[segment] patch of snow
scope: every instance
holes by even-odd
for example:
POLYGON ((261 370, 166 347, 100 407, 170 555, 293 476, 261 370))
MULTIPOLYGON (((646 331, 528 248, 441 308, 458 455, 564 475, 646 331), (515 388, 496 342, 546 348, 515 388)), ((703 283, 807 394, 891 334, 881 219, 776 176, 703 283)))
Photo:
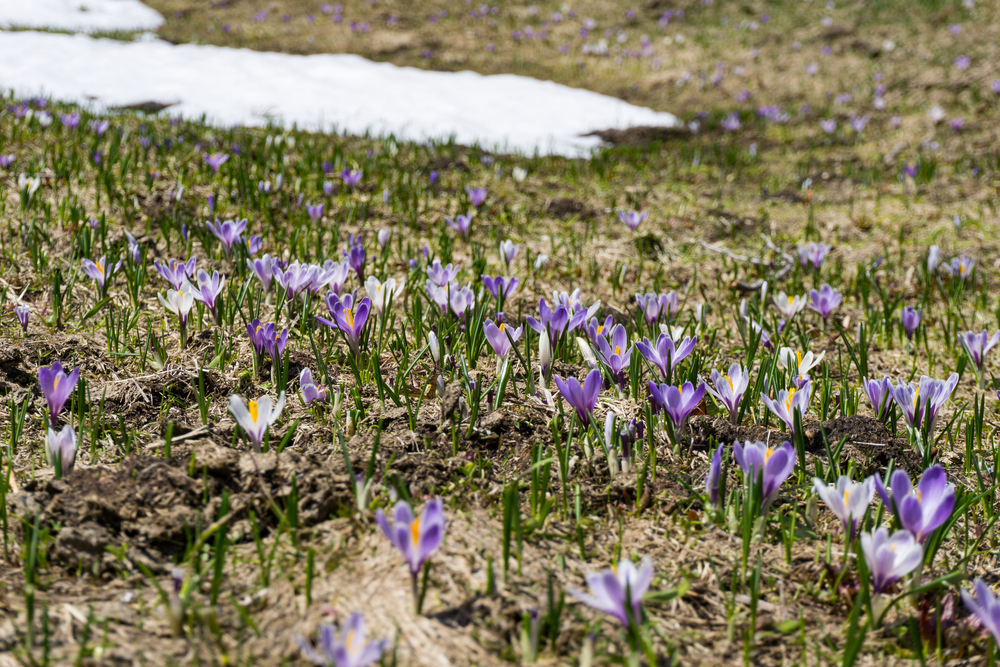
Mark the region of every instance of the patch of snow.
POLYGON ((7 28, 13 27, 44 28, 76 32, 156 30, 165 21, 159 13, 136 0, 0 0, 0 27, 7 28))
POLYGON ((303 56, 199 45, 173 45, 160 40, 127 42, 76 35, 28 32, 0 32, 0 86, 21 95, 42 95, 99 109, 151 101, 174 104, 166 112, 192 118, 204 117, 217 126, 264 125, 270 120, 307 129, 334 130, 354 134, 394 135, 400 139, 418 141, 454 137, 458 143, 511 152, 584 156, 601 143, 598 138, 580 136, 592 131, 640 126, 674 126, 679 123, 673 115, 631 105, 618 99, 549 82, 513 75, 484 76, 473 72, 436 72, 376 63, 354 55, 321 55, 303 56))

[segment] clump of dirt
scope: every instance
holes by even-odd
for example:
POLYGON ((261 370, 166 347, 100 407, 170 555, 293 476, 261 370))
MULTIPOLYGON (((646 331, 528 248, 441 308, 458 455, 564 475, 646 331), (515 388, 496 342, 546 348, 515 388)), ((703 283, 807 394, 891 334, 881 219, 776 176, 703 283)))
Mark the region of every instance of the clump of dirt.
POLYGON ((563 220, 574 218, 584 220, 596 217, 596 212, 584 202, 572 198, 560 197, 549 200, 545 207, 545 212, 552 217, 563 220))
POLYGON ((691 133, 687 128, 682 126, 676 127, 637 126, 625 129, 609 129, 595 131, 583 136, 597 136, 603 141, 614 146, 641 147, 657 142, 666 142, 690 137, 691 133))

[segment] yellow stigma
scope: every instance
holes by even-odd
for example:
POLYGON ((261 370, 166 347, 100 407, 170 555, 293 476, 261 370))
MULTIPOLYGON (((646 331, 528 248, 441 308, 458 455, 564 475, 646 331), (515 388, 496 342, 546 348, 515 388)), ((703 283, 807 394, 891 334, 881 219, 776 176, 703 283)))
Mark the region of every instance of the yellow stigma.
POLYGON ((911 491, 916 497, 918 501, 922 503, 922 492, 919 488, 915 488, 911 491))
POLYGON ((97 262, 96 265, 99 271, 102 273, 104 272, 104 268, 102 263, 101 262, 97 262))
POLYGON ((53 389, 54 390, 56 389, 58 385, 59 379, 57 376, 54 380, 53 389))
POLYGON ((499 326, 499 331, 503 332, 504 330, 505 332, 505 324, 503 323, 502 322, 499 326))
POLYGON ((794 388, 790 388, 786 402, 786 409, 790 412, 792 408, 792 402, 796 389, 794 388))
POLYGON ((257 422, 258 414, 257 401, 251 400, 248 404, 250 416, 255 423, 257 422))
POLYGON ((789 296, 788 299, 788 303, 790 307, 793 305, 793 297, 789 296))
POLYGON ((844 502, 845 508, 848 504, 849 500, 849 495, 850 491, 849 490, 845 490, 844 495, 844 502))
POLYGON ((915 391, 913 404, 916 406, 918 402, 919 392, 919 386, 918 386, 915 391))
POLYGON ((615 349, 615 355, 621 356, 621 348, 620 346, 616 346, 615 349))
POLYGON ((344 308, 344 316, 350 328, 353 329, 354 327, 354 317, 351 308, 344 308))
POLYGON ((353 656, 358 654, 362 646, 360 643, 356 644, 355 641, 356 638, 354 629, 350 629, 347 633, 344 640, 344 645, 350 655, 353 656))
POLYGON ((797 366, 800 366, 802 361, 802 356, 801 352, 796 351, 797 362, 797 366))
POLYGON ((959 273, 963 275, 964 275, 966 270, 965 266, 960 264, 959 267, 959 273))
POLYGON ((603 329, 603 325, 598 325, 596 330, 598 334, 602 333, 603 329))
POLYGON ((767 462, 774 451, 772 447, 768 447, 765 453, 765 463, 767 462))
POLYGON ((731 391, 735 392, 733 382, 731 377, 727 375, 726 378, 729 384, 731 391))
POLYGON ((412 536, 413 546, 415 549, 419 539, 419 530, 420 520, 419 516, 416 517, 411 525, 411 530, 412 536))

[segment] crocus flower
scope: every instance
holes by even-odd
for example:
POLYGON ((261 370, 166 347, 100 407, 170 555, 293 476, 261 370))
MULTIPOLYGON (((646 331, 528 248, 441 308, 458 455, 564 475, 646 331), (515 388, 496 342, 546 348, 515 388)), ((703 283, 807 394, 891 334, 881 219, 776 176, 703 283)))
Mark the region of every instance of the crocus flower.
POLYGON ((484 332, 487 340, 490 344, 498 358, 502 358, 507 356, 512 346, 511 339, 515 342, 520 338, 523 327, 519 327, 516 329, 508 329, 504 323, 497 325, 491 320, 484 321, 484 332), (510 339, 508 339, 508 330, 510 335, 510 339))
POLYGON ((446 286, 457 277, 458 271, 450 262, 447 266, 442 266, 440 260, 435 259, 426 271, 429 280, 437 286, 442 287, 446 286))
POLYGON ((304 403, 308 405, 314 401, 326 402, 328 393, 327 388, 314 382, 312 374, 309 368, 306 367, 302 369, 299 379, 300 394, 304 403))
POLYGON ((613 616, 626 628, 637 627, 641 622, 641 602, 652 582, 654 571, 651 559, 647 556, 643 558, 638 569, 630 559, 622 559, 615 568, 589 573, 586 578, 590 594, 571 589, 569 591, 571 595, 588 606, 613 616))
MULTIPOLYGON (((550 371, 552 362, 552 353, 551 344, 548 336, 539 336, 539 356, 540 374, 547 386, 550 371)), ((1000 399, 1000 392, 998 392, 998 399, 1000 399)))
POLYGON ((611 373, 624 386, 625 371, 629 368, 632 347, 628 343, 628 337, 624 327, 618 323, 612 330, 610 334, 611 341, 604 337, 598 337, 598 350, 606 366, 610 369, 611 373))
POLYGON ((70 425, 65 425, 61 431, 57 432, 48 426, 47 437, 45 448, 46 457, 50 465, 59 471, 58 479, 71 473, 74 465, 77 448, 75 432, 70 425), (59 464, 57 469, 57 460, 59 464))
POLYGON ((81 118, 79 113, 68 113, 64 114, 60 114, 60 122, 67 128, 73 130, 77 129, 81 118))
POLYGON ((655 323, 662 318, 666 319, 668 322, 672 320, 678 309, 678 299, 676 293, 672 291, 670 293, 660 294, 648 293, 644 295, 640 294, 635 294, 636 301, 647 323, 651 325, 655 323))
POLYGON ((322 267, 318 267, 310 284, 310 289, 316 293, 325 286, 329 291, 339 295, 343 292, 346 284, 350 276, 350 264, 346 261, 338 263, 328 259, 324 263, 322 267))
POLYGON ((959 377, 957 373, 953 373, 947 380, 937 380, 924 375, 920 379, 919 384, 915 387, 900 380, 898 386, 889 383, 889 391, 902 413, 912 440, 920 444, 921 432, 926 428, 929 433, 933 433, 938 414, 951 395, 957 385, 959 377), (929 407, 929 411, 925 415, 925 407, 929 407))
POLYGON ((383 283, 373 276, 369 276, 365 283, 366 292, 372 303, 372 306, 379 315, 382 315, 384 310, 394 297, 396 290, 396 283, 393 278, 389 278, 383 283))
MULTIPOLYGON (((778 364, 780 368, 790 371, 801 381, 809 377, 809 371, 820 363, 825 355, 825 351, 815 356, 811 351, 807 351, 804 356, 801 352, 794 351, 787 347, 783 347, 779 350, 778 357, 778 364)), ((799 387, 803 382, 799 382, 799 387)))
POLYGON ((697 338, 685 337, 676 347, 672 338, 664 333, 658 337, 655 346, 646 338, 636 343, 636 347, 643 356, 660 370, 665 380, 673 369, 692 352, 697 343, 697 338))
POLYGON ((696 389, 690 382, 686 382, 679 386, 671 386, 664 384, 657 385, 651 380, 648 385, 655 412, 665 411, 673 424, 675 434, 679 438, 687 418, 700 403, 707 389, 705 383, 700 383, 696 389))
POLYGON ((217 174, 219 168, 229 159, 229 155, 225 153, 211 153, 213 154, 204 153, 203 157, 206 163, 211 167, 213 174, 217 174))
POLYGON ((783 292, 778 292, 773 298, 773 302, 775 306, 786 320, 790 322, 794 316, 802 310, 806 306, 805 296, 801 295, 792 297, 787 295, 783 292))
POLYGON ((780 419, 784 422, 790 433, 795 434, 794 419, 796 407, 800 410, 803 418, 808 410, 811 391, 811 383, 807 381, 799 390, 792 388, 780 391, 777 399, 773 400, 761 393, 761 398, 765 405, 780 419))
POLYGON ((741 446, 739 442, 733 443, 733 457, 745 475, 748 475, 756 484, 761 475, 763 480, 761 515, 765 514, 777 496, 781 485, 793 472, 796 460, 796 453, 790 442, 786 441, 777 449, 770 448, 763 442, 746 442, 741 446))
POLYGON ((814 483, 813 487, 817 494, 841 522, 845 530, 850 532, 850 539, 854 539, 858 525, 866 513, 875 493, 875 484, 872 476, 860 482, 853 482, 847 475, 841 475, 838 480, 835 487, 831 487, 818 477, 814 478, 814 483))
POLYGON ((366 261, 366 253, 363 245, 359 243, 351 245, 350 250, 345 252, 350 266, 357 275, 359 282, 364 281, 364 269, 366 261))
POLYGON ((447 287, 448 300, 451 310, 456 318, 462 318, 465 314, 475 303, 475 294, 471 288, 472 285, 460 286, 456 283, 452 283, 447 287))
POLYGON ((424 563, 443 541, 446 524, 446 520, 441 499, 435 498, 428 501, 419 517, 415 517, 411 506, 403 500, 399 500, 394 507, 391 524, 382 508, 376 511, 376 523, 393 546, 400 551, 409 566, 414 595, 414 607, 417 603, 417 578, 424 563))
MULTIPOLYGON (((543 297, 539 302, 539 320, 529 315, 525 321, 532 329, 541 335, 547 333, 551 348, 555 348, 558 341, 571 319, 567 308, 560 304, 554 309, 549 308, 543 297)), ((581 321, 586 317, 586 311, 581 311, 579 319, 581 321)), ((574 320, 578 319, 575 315, 574 320)))
POLYGON ((269 323, 264 325, 259 334, 262 345, 273 362, 278 362, 284 353, 287 344, 288 330, 284 329, 280 333, 277 331, 275 323, 269 323))
POLYGON ((896 531, 891 537, 886 527, 879 527, 874 534, 862 533, 860 538, 862 549, 871 578, 872 589, 876 593, 883 593, 897 580, 916 569, 923 562, 923 549, 910 532, 905 530, 896 531))
POLYGON ((733 425, 737 424, 739 404, 749 384, 750 376, 748 369, 743 368, 737 363, 733 363, 729 368, 728 373, 724 376, 714 368, 712 372, 712 379, 715 389, 709 388, 709 392, 726 407, 730 416, 730 420, 733 425))
POLYGON ((29 317, 31 310, 29 306, 25 305, 19 305, 14 307, 14 313, 25 335, 27 333, 29 317))
POLYGON ((907 306, 902 309, 901 316, 901 323, 908 340, 912 340, 914 332, 919 325, 922 317, 922 312, 907 306))
POLYGON ((279 263, 272 261, 272 271, 273 277, 280 287, 286 291, 286 298, 290 301, 297 295, 310 288, 316 273, 316 266, 296 262, 290 263, 284 271, 279 263))
POLYGON ((453 219, 446 216, 445 220, 447 224, 464 238, 468 238, 472 219, 472 215, 463 215, 459 214, 453 219))
POLYGON ((470 203, 475 207, 481 206, 484 202, 487 195, 487 189, 482 187, 478 188, 472 188, 466 187, 465 190, 469 198, 470 203))
POLYGON ((229 411, 251 441, 255 451, 259 453, 266 432, 269 426, 275 423, 280 416, 285 402, 285 392, 281 392, 273 408, 270 396, 264 396, 255 401, 251 399, 246 406, 238 395, 232 395, 229 404, 229 411))
POLYGON ((391 235, 391 231, 388 229, 380 229, 377 235, 377 241, 381 249, 384 251, 388 245, 390 240, 391 235))
POLYGON ((603 382, 599 369, 594 369, 589 372, 582 386, 576 378, 570 377, 564 381, 557 375, 555 379, 556 385, 563 397, 576 412, 581 422, 585 425, 590 425, 590 415, 596 407, 597 400, 601 390, 603 382))
POLYGON ((176 259, 160 264, 154 261, 154 266, 160 275, 176 290, 180 290, 189 277, 193 278, 195 274, 196 258, 192 257, 186 262, 176 259))
POLYGON ((251 257, 257 254, 263 247, 263 241, 259 235, 251 235, 246 238, 245 242, 247 253, 251 257))
POLYGON ((721 443, 717 449, 711 460, 710 467, 705 479, 705 487, 709 497, 709 501, 712 506, 718 507, 721 500, 720 496, 722 467, 722 456, 723 446, 721 443))
POLYGON ((875 477, 875 486, 885 506, 895 511, 902 527, 912 533, 918 542, 923 543, 939 527, 945 523, 952 513, 956 501, 955 486, 947 482, 945 470, 939 465, 935 465, 925 470, 915 488, 912 484, 909 476, 903 469, 896 469, 889 480, 888 490, 882 479, 875 477))
POLYGON ((233 246, 239 239, 245 230, 247 225, 247 219, 237 220, 228 220, 221 222, 206 222, 206 225, 225 247, 227 255, 231 255, 233 246))
POLYGON ((186 347, 186 327, 189 314, 194 302, 195 289, 189 282, 178 290, 168 289, 166 299, 160 294, 157 295, 162 306, 167 310, 174 313, 178 317, 181 337, 181 347, 186 347))
POLYGON ((953 258, 950 264, 943 264, 942 267, 949 276, 959 278, 963 280, 967 279, 971 275, 975 265, 975 261, 964 254, 958 257, 953 258))
POLYGON ((88 259, 82 259, 82 269, 86 274, 97 282, 102 294, 109 279, 121 268, 122 260, 107 262, 105 257, 101 257, 96 263, 88 259))
POLYGON ((1000 644, 1000 604, 987 585, 981 578, 976 578, 974 584, 975 598, 963 589, 962 598, 967 609, 977 617, 985 628, 992 634, 994 641, 1000 644))
POLYGON ((519 245, 513 243, 510 239, 501 242, 499 252, 502 260, 509 271, 510 265, 515 259, 519 249, 519 245))
POLYGON ((316 320, 329 327, 340 330, 354 353, 359 354, 361 336, 372 305, 371 299, 367 297, 360 299, 355 307, 353 296, 349 294, 342 299, 333 293, 327 296, 327 306, 333 321, 316 316, 316 320))
POLYGON ((648 211, 638 212, 634 210, 624 211, 618 211, 618 216, 621 221, 629 227, 631 231, 635 232, 639 225, 646 220, 649 214, 648 211))
POLYGON ((257 259, 247 259, 247 266, 260 281, 264 292, 268 291, 274 274, 273 272, 272 259, 268 253, 257 259))
POLYGON ((362 614, 356 612, 351 614, 341 627, 339 633, 330 625, 319 626, 319 640, 318 651, 302 638, 297 639, 302 656, 323 667, 366 667, 380 660, 383 652, 388 651, 392 643, 388 640, 366 642, 365 622, 362 614))
POLYGON ((886 407, 890 396, 889 388, 890 380, 889 376, 884 376, 881 380, 862 378, 862 387, 872 406, 877 418, 881 418, 886 407))
POLYGON ((133 265, 138 265, 141 259, 141 249, 137 241, 133 235, 126 230, 125 235, 127 241, 128 251, 128 256, 133 265))
POLYGON ((819 270, 823 262, 830 251, 831 247, 823 243, 809 242, 811 243, 799 246, 798 251, 801 266, 805 267, 811 264, 815 270, 819 270))
POLYGON ((359 184, 363 176, 363 172, 359 170, 352 170, 345 168, 340 175, 344 184, 350 187, 354 187, 359 184))
POLYGON ((68 374, 65 373, 60 362, 55 360, 49 367, 40 367, 38 377, 40 387, 48 406, 50 423, 55 427, 59 414, 75 388, 80 372, 78 367, 68 374))
POLYGON ((306 208, 309 218, 314 222, 318 221, 322 217, 324 210, 324 205, 325 204, 321 203, 316 205, 307 204, 306 208))
POLYGON ((247 332, 257 360, 259 361, 263 353, 264 348, 263 335, 264 325, 259 319, 255 318, 247 325, 247 332))
POLYGON ((218 320, 217 300, 225 285, 225 276, 220 277, 218 271, 213 271, 211 276, 203 268, 198 271, 197 291, 193 292, 193 298, 203 303, 218 320))
POLYGON ((811 302, 808 307, 818 312, 825 322, 829 315, 841 304, 843 297, 837 291, 828 284, 824 284, 818 292, 816 289, 810 291, 810 296, 811 302))
POLYGON ((516 288, 519 282, 517 278, 498 276, 494 277, 483 275, 481 279, 484 285, 494 299, 501 298, 506 299, 516 288))
POLYGON ((928 250, 927 259, 927 272, 930 274, 934 274, 938 267, 940 262, 940 250, 938 245, 931 245, 928 250))
POLYGON ((998 331, 990 338, 986 332, 977 333, 969 332, 959 335, 959 340, 967 355, 974 366, 981 385, 984 377, 985 356, 1000 340, 1000 331, 998 331))

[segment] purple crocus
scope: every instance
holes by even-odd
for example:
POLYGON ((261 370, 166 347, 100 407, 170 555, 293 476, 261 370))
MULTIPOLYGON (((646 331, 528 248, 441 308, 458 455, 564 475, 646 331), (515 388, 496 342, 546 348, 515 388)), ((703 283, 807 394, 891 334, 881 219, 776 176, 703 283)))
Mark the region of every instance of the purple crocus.
MULTIPOLYGON (((565 305, 557 305, 555 309, 550 309, 543 297, 539 302, 539 320, 529 315, 525 321, 532 329, 541 335, 547 333, 551 348, 555 349, 557 342, 571 320, 569 312, 565 305)), ((586 316, 586 311, 581 311, 581 322, 586 316)), ((578 318, 574 315, 573 320, 578 318)))
POLYGON ((299 382, 300 394, 305 404, 307 405, 315 401, 322 402, 326 402, 328 391, 325 386, 317 384, 313 379, 312 373, 308 367, 302 369, 299 378, 299 382))
POLYGON ((655 412, 665 411, 672 423, 676 437, 680 437, 687 419, 700 403, 707 389, 705 383, 700 383, 696 389, 691 382, 686 382, 679 386, 658 385, 650 380, 648 387, 651 395, 651 401, 655 412))
POLYGON ((598 350, 604 363, 609 369, 612 375, 623 388, 625 384, 626 373, 629 368, 632 348, 628 343, 627 330, 619 323, 612 328, 610 335, 611 341, 602 336, 598 338, 598 350))
POLYGON ((653 293, 641 294, 636 294, 635 297, 637 303, 644 316, 647 323, 651 325, 663 318, 669 323, 677 313, 678 309, 678 298, 675 292, 670 292, 657 295, 653 293))
POLYGON ((363 614, 355 612, 350 615, 345 623, 341 625, 339 633, 331 625, 322 625, 319 629, 319 643, 316 649, 307 642, 299 637, 298 644, 302 656, 322 667, 366 667, 380 660, 383 653, 391 648, 391 643, 388 639, 366 643, 366 629, 363 614))
POLYGON ((391 524, 382 508, 376 511, 376 522, 383 533, 395 548, 400 551, 409 566, 414 597, 414 609, 418 604, 418 576, 424 563, 441 544, 443 540, 446 524, 442 501, 438 497, 428 501, 419 517, 415 517, 411 506, 405 500, 399 500, 394 507, 391 524))
POLYGON ((222 242, 226 249, 227 255, 231 255, 233 247, 245 230, 247 225, 247 218, 238 221, 234 220, 228 220, 221 222, 216 221, 216 223, 206 222, 208 229, 222 242))
POLYGON ((762 496, 761 515, 765 515, 778 494, 781 485, 791 474, 795 467, 796 453, 790 442, 786 441, 779 447, 775 449, 760 441, 752 443, 746 440, 742 446, 738 441, 733 443, 733 457, 745 475, 749 476, 756 484, 762 476, 762 496))
POLYGON ((363 177, 363 172, 359 170, 353 170, 345 168, 340 175, 344 184, 350 187, 354 187, 358 185, 363 177))
POLYGON ((226 153, 206 153, 202 155, 206 163, 211 167, 213 174, 217 174, 220 167, 229 159, 229 155, 226 153))
POLYGON ((968 610, 976 616, 982 624, 992 635, 996 643, 1000 645, 1000 604, 987 585, 981 578, 976 578, 974 584, 975 598, 963 589, 962 598, 964 603, 968 610))
POLYGON ((359 243, 357 244, 352 244, 346 253, 348 260, 349 266, 354 270, 357 275, 359 282, 364 282, 364 269, 366 261, 366 253, 363 245, 359 243))
POLYGON ((772 399, 761 393, 761 398, 765 405, 780 419, 784 422, 790 433, 795 434, 794 421, 795 410, 799 409, 803 418, 808 410, 811 391, 811 384, 808 380, 800 389, 792 388, 780 391, 776 399, 772 399))
POLYGON ((329 320, 316 316, 317 321, 327 326, 341 331, 355 355, 359 354, 361 338, 371 307, 371 300, 367 297, 361 298, 355 306, 353 297, 350 293, 341 298, 332 293, 327 296, 327 304, 332 320, 329 320))
POLYGON ((463 215, 459 214, 453 219, 446 216, 445 220, 447 224, 464 238, 468 239, 470 226, 472 219, 472 215, 463 215))
POLYGON ((519 327, 516 329, 510 329, 503 323, 497 324, 490 320, 486 320, 483 325, 486 339, 490 344, 498 358, 503 358, 507 356, 511 349, 513 340, 514 344, 520 338, 523 327, 519 327))
POLYGON ((897 580, 916 569, 923 562, 923 549, 910 532, 905 530, 898 531, 890 536, 886 527, 880 527, 873 534, 863 533, 860 538, 862 549, 870 575, 873 592, 882 594, 897 580))
POLYGON ((819 314, 825 322, 829 316, 840 304, 843 298, 837 291, 828 284, 823 284, 820 290, 810 290, 810 296, 811 302, 807 305, 819 314))
POLYGON ((912 340, 914 332, 921 322, 922 314, 921 310, 916 310, 908 306, 902 308, 901 317, 901 322, 906 336, 908 340, 912 340))
POLYGON ((59 116, 61 122, 67 129, 74 130, 78 128, 81 118, 79 113, 64 113, 59 116))
POLYGON ((697 337, 685 337, 677 346, 669 335, 663 333, 658 338, 654 346, 647 337, 635 345, 643 357, 659 369, 665 380, 673 369, 692 352, 697 343, 697 337))
POLYGON ((845 531, 849 531, 850 539, 854 540, 859 523, 863 519, 874 496, 875 490, 875 482, 871 476, 860 482, 855 482, 845 475, 841 475, 835 486, 831 487, 816 476, 813 481, 813 487, 817 494, 840 521, 845 531))
POLYGON ((484 285, 494 299, 500 298, 505 299, 515 290, 519 282, 517 278, 500 276, 492 277, 484 275, 481 278, 484 285))
POLYGON ((50 423, 53 427, 57 425, 58 416, 74 390, 80 374, 79 366, 67 375, 59 361, 54 361, 49 367, 40 367, 38 375, 40 388, 47 403, 50 423))
POLYGON ((895 512, 902 527, 912 533, 918 542, 924 543, 938 527, 944 524, 953 512, 956 500, 955 486, 947 482, 945 470, 937 464, 924 471, 916 487, 912 485, 909 475, 903 469, 896 469, 889 480, 889 487, 876 475, 874 484, 885 506, 895 512))
POLYGON ((101 257, 96 263, 88 259, 83 259, 81 263, 84 272, 98 283, 99 288, 103 294, 107 284, 110 279, 120 269, 122 262, 121 258, 116 262, 112 259, 109 263, 105 257, 101 257))
POLYGON ((154 261, 154 266, 160 275, 176 290, 180 290, 188 280, 189 275, 193 278, 196 264, 196 258, 192 257, 186 262, 176 259, 160 264, 154 261))
POLYGON ((265 351, 267 352, 273 363, 279 363, 284 353, 287 344, 288 330, 284 329, 279 334, 274 323, 269 323, 264 325, 260 333, 261 342, 265 351))
POLYGON ((261 358, 264 349, 263 332, 265 326, 259 319, 255 318, 247 325, 247 333, 254 351, 255 357, 258 362, 261 358))
POLYGON ((311 287, 318 267, 297 262, 290 263, 285 270, 276 262, 272 262, 272 269, 273 278, 286 293, 286 298, 290 301, 298 295, 311 287))
POLYGON ((576 378, 570 377, 564 380, 557 375, 555 379, 556 384, 562 396, 576 412, 581 422, 585 425, 590 425, 590 416, 595 408, 603 384, 603 380, 599 369, 594 369, 589 372, 582 385, 576 378))
POLYGON ((219 312, 217 309, 217 300, 225 285, 225 277, 220 275, 217 271, 213 271, 211 275, 203 269, 199 269, 197 277, 196 290, 194 293, 195 300, 203 302, 217 320, 219 316, 219 312))
POLYGON ((616 567, 590 573, 586 577, 590 594, 570 588, 569 593, 576 599, 593 608, 613 616, 626 628, 637 628, 641 622, 641 602, 652 582, 654 573, 652 560, 648 556, 643 558, 638 569, 630 559, 621 559, 616 567))
POLYGON ((586 328, 588 336, 593 345, 597 346, 597 341, 599 337, 607 337, 613 325, 613 315, 608 315, 602 324, 596 317, 591 318, 586 328))
POLYGON ((315 205, 307 204, 306 208, 308 216, 313 222, 317 222, 322 218, 324 210, 324 203, 320 203, 315 205))
POLYGON ((247 266, 260 281, 264 292, 268 291, 274 274, 273 271, 272 259, 269 254, 265 254, 261 258, 255 259, 247 259, 247 266))
POLYGON ((912 441, 923 451, 922 432, 926 429, 928 433, 933 434, 937 417, 941 409, 950 397, 958 383, 959 377, 957 373, 953 373, 947 380, 939 380, 922 375, 917 387, 899 380, 898 387, 889 382, 889 391, 903 415, 912 441))
POLYGON ((29 317, 31 310, 29 306, 25 305, 16 305, 13 310, 16 317, 25 335, 27 333, 29 317))
POLYGON ((629 227, 631 231, 635 232, 640 224, 646 220, 649 214, 648 211, 638 212, 634 210, 625 211, 623 210, 618 212, 618 216, 621 221, 629 227))
POLYGON ((890 379, 888 376, 884 376, 881 380, 862 378, 861 385, 872 406, 877 418, 882 417, 888 404, 890 393, 889 389, 890 379))
POLYGON ((465 190, 469 198, 470 203, 477 208, 483 204, 487 195, 487 189, 484 187, 470 188, 465 186, 465 190))
POLYGON ((986 331, 978 333, 970 332, 959 335, 959 340, 969 359, 972 362, 977 374, 979 381, 980 388, 982 388, 984 378, 985 356, 1000 340, 1000 331, 997 331, 991 338, 986 331))
POLYGON ((446 286, 450 282, 457 276, 458 270, 450 263, 443 267, 439 259, 435 259, 426 271, 429 280, 437 286, 442 287, 446 286))
POLYGON ((975 260, 963 254, 963 255, 952 259, 950 264, 946 263, 942 265, 942 269, 950 276, 965 280, 970 277, 975 266, 975 260))
POLYGON ((809 242, 811 243, 799 246, 798 251, 800 263, 804 268, 811 264, 814 270, 819 270, 823 262, 831 250, 831 246, 821 243, 809 242))
POLYGON ((709 387, 709 392, 724 405, 729 413, 731 423, 737 426, 739 405, 745 392, 749 385, 750 377, 749 371, 734 362, 728 369, 728 373, 724 376, 717 370, 713 368, 712 375, 714 390, 709 387))
POLYGON ((99 120, 93 120, 89 122, 89 126, 95 133, 98 137, 102 135, 110 126, 109 121, 105 120, 97 121, 99 120))
POLYGON ((705 487, 709 497, 709 501, 712 506, 717 508, 720 506, 722 463, 722 456, 723 446, 721 443, 717 449, 711 460, 710 467, 705 479, 705 487))

